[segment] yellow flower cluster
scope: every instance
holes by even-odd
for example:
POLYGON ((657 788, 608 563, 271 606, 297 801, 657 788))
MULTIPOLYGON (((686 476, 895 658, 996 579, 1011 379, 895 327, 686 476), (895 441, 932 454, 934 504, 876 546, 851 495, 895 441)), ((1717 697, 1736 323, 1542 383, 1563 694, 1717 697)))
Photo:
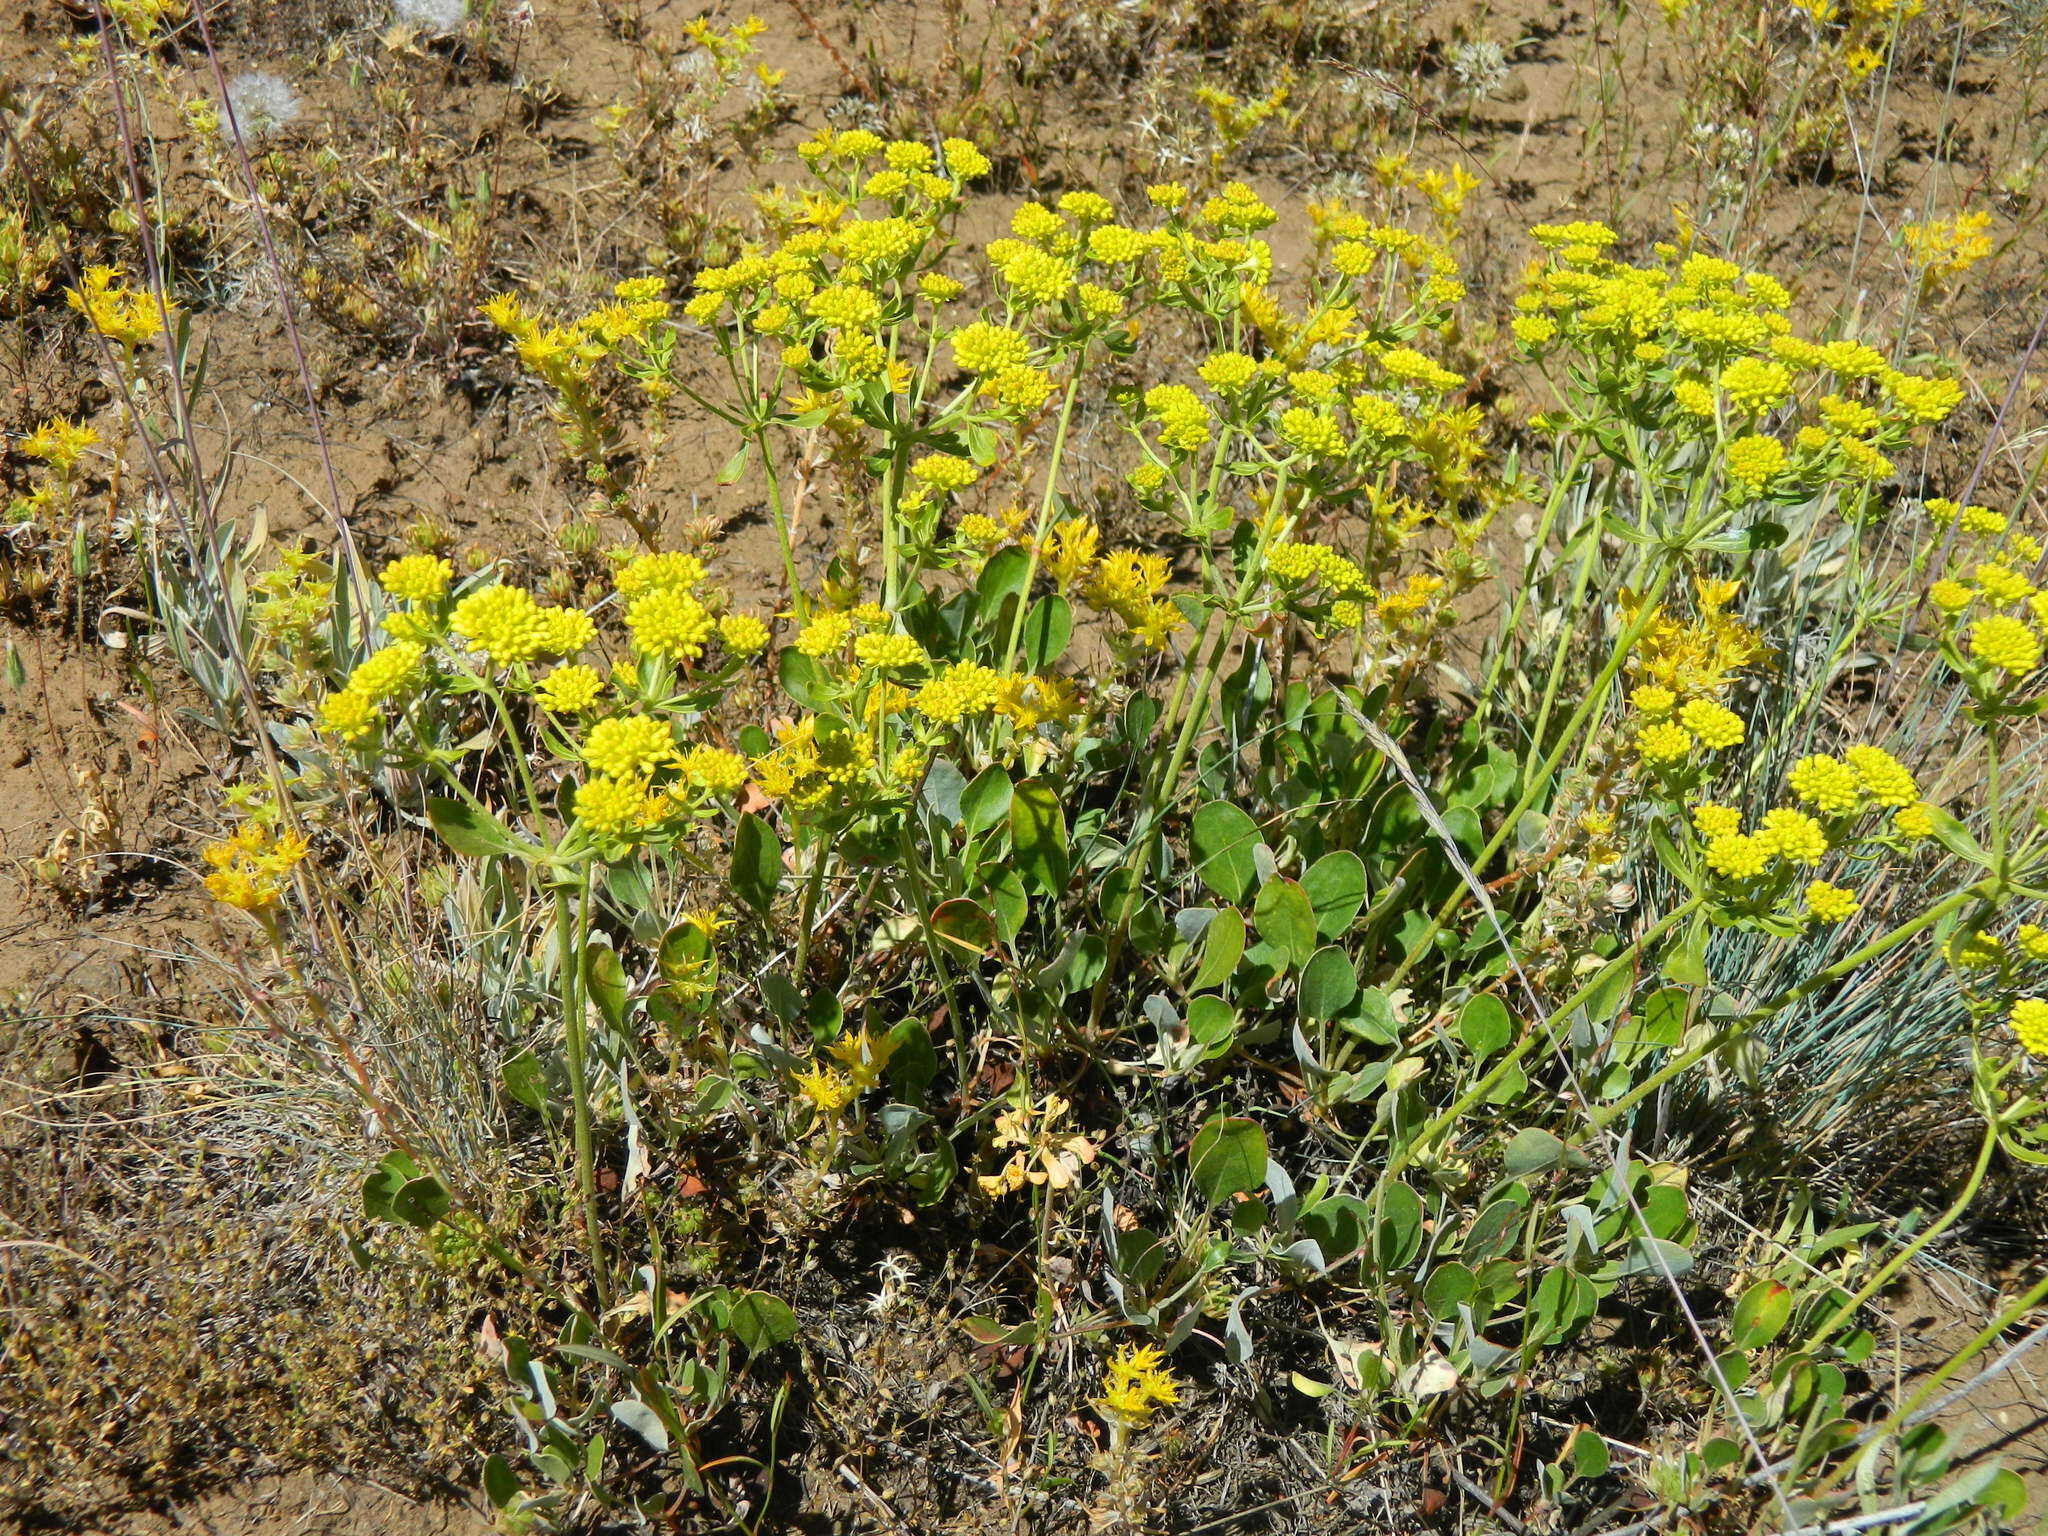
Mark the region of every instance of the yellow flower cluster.
POLYGON ((994 669, 972 661, 954 662, 919 689, 913 700, 915 709, 927 719, 939 725, 950 726, 993 710, 1002 696, 1002 679, 994 669))
POLYGON ((471 649, 496 666, 522 665, 544 656, 572 656, 590 643, 596 633, 593 621, 580 610, 538 605, 524 589, 499 583, 459 600, 450 617, 450 630, 468 642, 471 649))
POLYGON ((559 667, 550 672, 536 688, 534 697, 546 709, 555 713, 576 713, 592 708, 602 696, 605 685, 603 677, 592 667, 573 664, 559 667))
POLYGON ((1821 753, 1801 758, 1788 773, 1788 785, 1797 799, 1830 819, 1859 815, 1872 808, 1900 810, 1917 805, 1920 793, 1911 775, 1888 751, 1862 744, 1847 747, 1841 760, 1821 753))
POLYGON ((2001 699, 2041 664, 2048 624, 2048 593, 2036 588, 2029 573, 2043 558, 2043 544, 2030 534, 2010 528, 2007 518, 1982 506, 1960 507, 1945 498, 1931 498, 1924 504, 1934 522, 1954 527, 1943 546, 1950 550, 1951 570, 1929 585, 1927 597, 1943 618, 1948 640, 1947 653, 1984 700, 2001 699), (1963 620, 1973 609, 1977 616, 1964 629, 1963 620))
POLYGON ((2048 1001, 2040 998, 2023 998, 2013 1003, 2007 1020, 2023 1048, 2032 1056, 2048 1058, 2048 1001))
POLYGON ((646 775, 674 754, 674 740, 668 723, 641 714, 603 719, 590 727, 582 747, 582 759, 601 774, 620 779, 646 775))
POLYGON ((479 312, 512 340, 521 362, 557 389, 572 391, 580 387, 598 361, 631 343, 647 343, 654 325, 670 316, 671 304, 658 296, 664 284, 658 276, 622 280, 614 285, 613 300, 565 324, 544 324, 526 310, 516 294, 498 294, 484 302, 479 312))
POLYGON ((1822 824, 1801 812, 1783 807, 1767 811, 1755 832, 1739 831, 1739 814, 1732 828, 1722 814, 1710 814, 1702 821, 1701 812, 1726 813, 1727 807, 1705 805, 1695 809, 1695 827, 1718 829, 1706 836, 1704 854, 1708 867, 1716 874, 1735 881, 1750 880, 1764 873, 1774 859, 1783 858, 1787 863, 1811 867, 1819 863, 1830 847, 1822 824))
POLYGON ((207 846, 200 855, 211 871, 204 879, 204 886, 211 896, 227 905, 256 914, 276 905, 293 870, 306 856, 309 848, 303 835, 290 831, 274 833, 254 821, 242 824, 231 836, 207 846))
POLYGON ((1901 232, 1903 244, 1924 284, 1933 285, 1960 275, 1991 254, 1990 214, 1981 210, 1941 220, 1907 223, 1901 232))
POLYGON ((869 734, 841 729, 820 738, 815 718, 776 728, 776 747, 751 762, 752 777, 762 793, 772 800, 785 800, 802 810, 822 807, 836 794, 868 777, 874 761, 874 746, 869 734))
POLYGON ((848 1077, 832 1068, 813 1062, 805 1071, 794 1074, 792 1080, 799 1093, 824 1117, 834 1117, 853 1102, 859 1090, 848 1077))
POLYGON ((1715 439, 1721 429, 1751 423, 1748 433, 1728 432, 1722 455, 1731 490, 1742 500, 1771 491, 1810 493, 1832 483, 1851 489, 1862 505, 1872 484, 1894 473, 1886 452, 1908 444, 1917 426, 1942 420, 1962 398, 1958 383, 1894 370, 1876 350, 1850 339, 1819 343, 1792 335, 1789 290, 1770 275, 1699 253, 1680 258, 1674 248, 1660 245, 1656 263, 1635 267, 1607 255, 1617 237, 1602 225, 1539 226, 1532 232, 1551 258, 1531 270, 1512 329, 1523 346, 1538 357, 1561 348, 1582 360, 1573 371, 1605 392, 1626 392, 1644 414, 1659 416, 1674 437, 1715 439), (1784 436, 1759 429, 1766 419, 1781 411, 1792 417, 1784 436), (1817 421, 1800 424, 1805 394, 1818 394, 1817 421), (1832 386, 1808 390, 1807 378, 1832 386))
POLYGON ((1629 673, 1637 681, 1628 697, 1639 718, 1634 741, 1641 760, 1662 770, 1688 761, 1695 743, 1710 751, 1725 750, 1742 742, 1745 732, 1742 719, 1720 702, 1739 673, 1760 661, 1764 649, 1755 631, 1726 611, 1737 590, 1732 582, 1695 582, 1697 616, 1685 623, 1659 607, 1628 658, 1629 673))
POLYGON ((88 425, 74 423, 59 415, 45 421, 17 444, 21 453, 30 458, 41 461, 60 474, 68 473, 84 450, 100 440, 96 431, 88 425))
POLYGON ((84 316, 97 332, 129 352, 158 336, 167 318, 174 325, 179 307, 167 298, 161 311, 152 294, 122 285, 120 268, 96 264, 83 271, 79 287, 65 289, 66 303, 84 316))
POLYGON ((1081 589, 1084 600, 1097 609, 1115 616, 1126 626, 1127 637, 1144 650, 1161 650, 1185 621, 1176 605, 1161 595, 1170 570, 1166 556, 1129 548, 1115 548, 1102 557, 1081 589))
POLYGON ((1159 1407, 1176 1405, 1179 1400, 1179 1382, 1165 1365, 1161 1351, 1155 1346, 1120 1346, 1105 1366, 1099 1408, 1125 1425, 1136 1426, 1145 1423, 1159 1407))
POLYGON ((379 574, 380 586, 391 597, 417 605, 424 605, 437 601, 448 593, 453 577, 453 568, 446 559, 424 554, 417 554, 397 559, 387 564, 379 574))
POLYGON ((996 1174, 977 1176, 982 1193, 994 1198, 1029 1185, 1065 1190, 1077 1184, 1082 1168, 1094 1161, 1098 1151, 1091 1141, 1063 1125, 1072 1106, 1066 1098, 1052 1093, 1033 1107, 1028 1101, 1010 1106, 998 1115, 992 1143, 993 1149, 1014 1148, 1006 1163, 996 1174))

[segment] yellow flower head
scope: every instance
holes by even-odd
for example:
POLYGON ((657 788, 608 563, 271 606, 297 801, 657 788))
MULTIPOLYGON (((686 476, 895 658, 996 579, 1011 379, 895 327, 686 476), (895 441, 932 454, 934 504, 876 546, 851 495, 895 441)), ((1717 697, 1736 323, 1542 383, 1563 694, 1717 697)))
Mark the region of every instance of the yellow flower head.
POLYGON ((612 839, 622 838, 642 828, 650 817, 651 799, 645 781, 635 778, 619 779, 597 774, 584 782, 575 792, 573 806, 578 823, 600 837, 612 839))
POLYGON ((1862 786, 1856 771, 1848 764, 1826 755, 1818 754, 1800 759, 1790 771, 1787 782, 1794 796, 1826 816, 1843 816, 1854 812, 1860 804, 1862 786))
POLYGON ((698 657, 716 629, 715 620, 694 595, 678 588, 663 586, 633 600, 627 608, 626 624, 634 646, 644 653, 678 659, 698 657))
POLYGON ((1809 865, 1817 864, 1830 846, 1819 822, 1799 811, 1783 807, 1771 809, 1764 814, 1756 836, 1768 849, 1791 862, 1809 865))
POLYGON ((1735 808, 1712 802, 1704 802, 1693 808, 1692 819, 1693 825, 1700 836, 1708 840, 1740 832, 1741 813, 1735 808))
POLYGON ((2014 1002, 2007 1019, 2023 1048, 2031 1055, 2038 1057, 2048 1057, 2048 1001, 2040 998, 2025 998, 2014 1002))
POLYGON ((757 654, 767 646, 770 636, 767 626, 760 618, 750 614, 727 614, 719 619, 717 628, 720 642, 731 655, 744 657, 757 654))
POLYGON ((1126 1345, 1121 1346, 1105 1365, 1099 1408, 1129 1425, 1144 1424, 1160 1406, 1171 1406, 1179 1403, 1179 1382, 1164 1362, 1163 1353, 1155 1346, 1126 1345))
POLYGON ((345 742, 353 744, 368 735, 380 723, 381 715, 374 701, 360 692, 347 689, 326 696, 320 707, 320 727, 345 742))
POLYGON ((594 668, 581 665, 568 665, 555 668, 536 688, 534 697, 543 707, 553 713, 575 713, 592 707, 602 694, 605 686, 604 679, 594 668))
POLYGON ((1683 705, 1678 714, 1679 721, 1710 750, 1723 750, 1740 743, 1744 736, 1744 726, 1740 717, 1723 706, 1708 699, 1694 699, 1683 705))
POLYGON ((1692 743, 1692 735, 1681 725, 1668 719, 1647 725, 1636 736, 1637 752, 1645 762, 1654 765, 1670 764, 1681 760, 1689 753, 1692 743))
POLYGON ((1859 909, 1854 892, 1818 879, 1809 883, 1805 889, 1805 898, 1808 915, 1815 921, 1827 924, 1837 924, 1846 920, 1859 909))
POLYGON ((437 600, 449 590, 453 576, 452 566, 446 559, 418 553, 389 562, 380 573, 378 581, 388 595, 404 601, 421 604, 437 600))
POLYGON ((585 738, 582 750, 582 758, 600 773, 619 780, 643 775, 668 759, 675 749, 670 726, 662 720, 640 714, 601 720, 592 725, 585 738))
POLYGON ((1709 838, 1705 850, 1706 861, 1713 872, 1725 878, 1741 880, 1754 877, 1762 872, 1770 862, 1773 850, 1760 836, 1740 833, 1724 833, 1709 838))
POLYGON ((2021 620, 2003 615, 1993 615, 1977 621, 1970 629, 1969 645, 1972 655, 2014 678, 2028 674, 2039 664, 2041 656, 2041 638, 2021 620))

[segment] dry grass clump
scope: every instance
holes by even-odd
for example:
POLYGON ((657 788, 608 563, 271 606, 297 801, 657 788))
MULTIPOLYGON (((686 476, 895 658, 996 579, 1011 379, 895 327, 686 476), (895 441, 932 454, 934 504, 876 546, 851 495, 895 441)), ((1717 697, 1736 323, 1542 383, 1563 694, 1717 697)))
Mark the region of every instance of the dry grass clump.
POLYGON ((490 1367, 479 1353, 479 1326, 509 1326, 517 1311, 475 1267, 389 1253, 389 1243, 370 1237, 381 1269, 351 1259, 354 1169, 326 1126, 269 1085, 239 1080, 216 1061, 130 1049, 136 1036, 108 1020, 58 1014, 19 998, 0 1015, 0 1074, 10 1086, 0 1130, 0 1297, 6 1336, 0 1390, 0 1504, 14 1516, 79 1517, 138 1494, 153 1502, 227 1479, 300 1466, 366 1466, 421 1491, 467 1481, 475 1464, 490 1367))

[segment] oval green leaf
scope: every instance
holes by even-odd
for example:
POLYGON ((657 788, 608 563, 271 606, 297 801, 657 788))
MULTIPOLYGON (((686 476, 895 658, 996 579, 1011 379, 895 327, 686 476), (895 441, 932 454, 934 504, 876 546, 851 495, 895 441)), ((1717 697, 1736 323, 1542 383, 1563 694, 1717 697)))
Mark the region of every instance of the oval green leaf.
POLYGON ((1358 996, 1359 984, 1353 960, 1345 951, 1333 944, 1315 951, 1303 969, 1299 985, 1298 1002, 1302 1015, 1310 1020, 1325 1021, 1335 1018, 1346 1010, 1358 996))
POLYGON ((1366 867, 1356 854, 1345 849, 1326 853, 1304 872, 1301 883, 1310 900, 1319 934, 1326 940, 1336 940, 1347 930, 1363 906, 1367 893, 1366 867))
POLYGON ((1199 992, 1224 985, 1234 972, 1245 947, 1245 924, 1242 916, 1235 908, 1225 908, 1218 911, 1210 922, 1204 935, 1202 959, 1190 986, 1191 991, 1199 992))
POLYGON ((728 1327, 733 1336, 751 1352, 757 1352, 785 1342, 796 1335, 797 1325, 793 1312, 784 1302, 768 1293, 750 1290, 739 1292, 733 1297, 728 1327))
POLYGON ((1009 817, 1012 799, 1012 785, 1007 773, 998 765, 991 765, 969 782, 960 794, 960 810, 962 824, 970 838, 1001 824, 1009 817))
POLYGON ((1253 922, 1261 938, 1286 957, 1288 965, 1294 969, 1305 965, 1315 950, 1317 935, 1314 913, 1308 897, 1300 884, 1290 879, 1276 878, 1260 888, 1253 908, 1253 922))
POLYGON ((1215 800, 1197 810, 1190 825, 1190 850, 1193 867, 1204 883, 1229 903, 1239 902, 1250 888, 1256 876, 1252 850, 1259 840, 1258 827, 1249 815, 1232 804, 1215 800))
POLYGON ((1459 1039, 1478 1061, 1482 1061, 1506 1047, 1513 1035, 1512 1024, 1504 1004, 1492 994, 1479 994, 1469 999, 1459 1014, 1457 1028, 1459 1039))
POLYGON ((1012 850, 1020 871, 1048 895, 1058 895, 1066 886, 1069 873, 1066 823, 1054 788, 1044 780, 1032 779, 1014 787, 1010 807, 1012 850))
POLYGON ((1213 1206, 1238 1193, 1249 1193, 1263 1186, 1268 1153, 1265 1135, 1256 1122, 1246 1118, 1218 1115, 1208 1120, 1196 1134, 1190 1148, 1190 1171, 1197 1189, 1213 1206))
POLYGON ((1789 1288, 1773 1280, 1761 1280, 1747 1288, 1737 1303, 1730 1322, 1731 1343, 1735 1349, 1745 1351, 1768 1346, 1783 1330, 1791 1317, 1793 1297, 1789 1288))

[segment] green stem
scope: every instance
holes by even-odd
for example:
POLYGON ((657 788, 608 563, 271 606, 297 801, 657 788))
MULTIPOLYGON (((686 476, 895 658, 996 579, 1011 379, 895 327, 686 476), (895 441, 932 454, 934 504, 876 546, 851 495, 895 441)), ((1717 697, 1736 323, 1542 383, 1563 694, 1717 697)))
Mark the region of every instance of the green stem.
POLYGON ((806 966, 817 904, 821 895, 826 867, 832 850, 833 839, 827 836, 815 854, 813 867, 805 886, 800 906, 799 925, 792 962, 792 983, 800 987, 806 966))
POLYGON ((762 458, 763 474, 772 525, 775 533, 790 598, 790 610, 799 627, 807 623, 807 608, 802 588, 797 575, 788 525, 780 493, 778 474, 770 451, 765 427, 756 426, 754 439, 762 458))
POLYGON ((1641 1084, 1613 1104, 1594 1110, 1591 1117, 1595 1125, 1605 1126, 1687 1068, 1728 1044, 1752 1023, 1768 1018, 1832 981, 1884 954, 1977 897, 1975 887, 1956 893, 1914 919, 1868 943, 1850 955, 1734 1019, 1702 1043, 1676 1057, 1641 1084))
POLYGON ((1825 1343, 1897 1274, 1899 1270, 1957 1220, 1975 1197, 1984 1179, 1997 1142, 1998 1128, 1996 1120, 1987 1123, 1985 1136, 1976 1160, 1959 1196, 1941 1216, 1887 1262, 1810 1337, 1809 1347, 1825 1343))
POLYGON ((1571 1014, 1621 970, 1634 965, 1641 954, 1704 903, 1697 896, 1659 920, 1621 952, 1606 963, 1560 1005, 1523 1036, 1495 1065, 1458 1099, 1421 1128, 1405 1147, 1390 1158, 1381 1182, 1390 1181, 1412 1162, 1416 1154, 1476 1105, 1539 1044, 1550 1040, 1556 1025, 1571 1014))
MULTIPOLYGON (((1528 780, 1520 798, 1503 819, 1495 834, 1471 863, 1474 871, 1483 871, 1513 834, 1521 818, 1544 792, 1553 773, 1594 711, 1603 704, 1606 692, 1634 646, 1654 618, 1658 600, 1672 573, 1669 562, 1661 566, 1643 595, 1636 618, 1618 640, 1608 660, 1567 723, 1555 748, 1528 780)), ((1468 893, 1462 883, 1444 902, 1383 986, 1390 989, 1399 984, 1416 964, 1468 893)))
POLYGON ((582 980, 583 958, 587 940, 592 866, 586 861, 580 870, 581 883, 573 932, 568 891, 558 886, 556 898, 556 927, 559 945, 560 993, 564 1016, 566 1064, 572 1103, 572 1134, 575 1175, 594 1294, 600 1314, 609 1307, 609 1288, 596 1193, 582 980))
POLYGON ((1009 674, 1021 643, 1022 629, 1030 602, 1030 594, 1057 494, 1060 469, 1086 356, 1086 347, 1074 358, 1069 383, 1065 392, 1047 465, 1045 484, 1036 520, 1022 588, 1005 647, 1001 673, 1009 674))
POLYGON ((1492 705, 1509 650, 1509 642, 1516 631, 1530 592, 1534 585, 1536 567, 1546 546, 1565 498, 1585 457, 1584 442, 1575 442, 1570 460, 1555 481, 1530 547, 1523 574, 1504 626, 1500 645, 1493 660, 1477 706, 1478 718, 1483 720, 1492 705))

